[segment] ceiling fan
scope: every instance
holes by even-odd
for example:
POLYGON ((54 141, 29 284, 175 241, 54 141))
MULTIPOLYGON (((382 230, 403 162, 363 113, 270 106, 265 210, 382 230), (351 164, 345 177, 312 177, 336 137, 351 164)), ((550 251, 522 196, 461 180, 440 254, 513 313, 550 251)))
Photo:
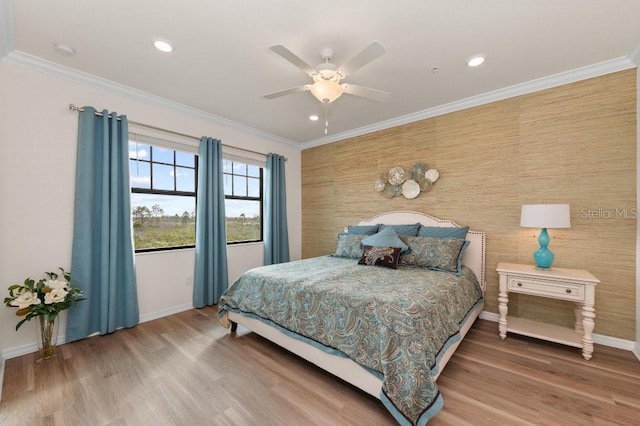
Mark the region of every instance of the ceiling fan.
POLYGON ((310 91, 312 95, 325 105, 337 100, 343 93, 383 103, 391 93, 350 83, 341 83, 341 81, 354 72, 385 53, 385 49, 378 41, 374 41, 368 46, 341 66, 336 65, 330 61, 335 51, 328 47, 323 48, 320 53, 323 62, 314 67, 312 67, 281 44, 270 47, 271 50, 303 71, 313 79, 313 83, 282 90, 264 95, 267 100, 299 92, 310 91))

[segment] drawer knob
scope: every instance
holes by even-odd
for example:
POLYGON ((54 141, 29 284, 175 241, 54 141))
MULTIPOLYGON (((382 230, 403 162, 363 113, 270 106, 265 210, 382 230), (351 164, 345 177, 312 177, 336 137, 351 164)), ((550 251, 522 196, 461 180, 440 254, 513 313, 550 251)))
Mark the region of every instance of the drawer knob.
POLYGON ((522 287, 523 284, 521 282, 517 282, 517 286, 522 287))
POLYGON ((570 289, 566 289, 566 293, 569 294, 571 294, 572 290, 570 289))

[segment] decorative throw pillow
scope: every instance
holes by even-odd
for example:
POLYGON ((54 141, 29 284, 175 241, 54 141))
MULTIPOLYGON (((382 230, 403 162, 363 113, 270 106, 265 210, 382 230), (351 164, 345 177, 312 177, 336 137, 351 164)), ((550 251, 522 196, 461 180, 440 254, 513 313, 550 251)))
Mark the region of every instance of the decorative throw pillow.
POLYGON ((466 239, 466 235, 469 228, 468 226, 462 227, 438 227, 420 226, 417 236, 421 237, 444 238, 448 238, 459 239, 463 240, 466 239))
POLYGON ((396 247, 400 248, 401 253, 407 250, 408 246, 401 240, 393 229, 389 227, 386 227, 376 234, 365 238, 361 241, 363 245, 368 245, 382 247, 396 247))
POLYGON ((358 264, 372 266, 380 266, 398 270, 398 263, 400 255, 400 248, 394 247, 382 247, 365 245, 364 247, 363 254, 358 263, 358 264))
POLYGON ((418 235, 418 230, 421 225, 419 222, 414 224, 389 225, 381 225, 380 230, 389 227, 395 231, 397 235, 402 236, 410 236, 414 237, 418 235))
POLYGON ((336 252, 333 256, 350 258, 359 259, 362 255, 363 251, 361 241, 368 236, 364 235, 352 235, 345 233, 339 233, 337 237, 338 240, 336 252))
POLYGON ((412 266, 426 268, 434 270, 454 273, 459 276, 462 272, 462 259, 464 252, 469 244, 467 240, 424 237, 403 237, 410 249, 409 251, 401 255, 399 262, 402 265, 412 266))
POLYGON ((379 230, 379 224, 373 225, 367 225, 347 226, 347 234, 360 235, 372 235, 376 234, 379 230))

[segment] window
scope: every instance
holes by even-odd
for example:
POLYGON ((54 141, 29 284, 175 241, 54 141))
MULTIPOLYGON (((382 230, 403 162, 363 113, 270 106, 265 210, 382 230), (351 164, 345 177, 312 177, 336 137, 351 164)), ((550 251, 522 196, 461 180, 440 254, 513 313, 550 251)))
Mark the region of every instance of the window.
POLYGON ((131 187, 131 203, 134 232, 134 244, 136 252, 163 250, 195 246, 195 222, 198 156, 193 153, 130 141, 129 148, 131 187))
POLYGON ((259 241, 263 241, 263 224, 262 220, 263 204, 263 168, 259 166, 228 159, 223 159, 223 168, 227 239, 227 243, 235 243, 259 241))
MULTIPOLYGON (((176 142, 138 134, 130 133, 129 150, 131 185, 131 203, 134 233, 134 245, 136 252, 142 252, 195 247, 195 232, 198 159, 195 149, 188 153, 190 147, 176 142)), ((223 170, 227 239, 227 243, 232 244, 263 241, 263 167, 259 160, 242 157, 228 153, 223 160, 223 170)))

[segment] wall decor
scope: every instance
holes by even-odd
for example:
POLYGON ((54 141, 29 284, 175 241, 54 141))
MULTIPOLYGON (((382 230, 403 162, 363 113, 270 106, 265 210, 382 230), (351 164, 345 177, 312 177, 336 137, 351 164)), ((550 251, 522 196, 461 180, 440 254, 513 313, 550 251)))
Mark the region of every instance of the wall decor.
POLYGON ((393 167, 387 172, 381 174, 374 184, 374 190, 380 193, 385 197, 390 199, 401 195, 408 199, 416 198, 422 192, 426 192, 430 190, 435 182, 439 179, 439 172, 435 169, 429 169, 425 163, 419 162, 412 166, 408 172, 399 166, 393 167))

